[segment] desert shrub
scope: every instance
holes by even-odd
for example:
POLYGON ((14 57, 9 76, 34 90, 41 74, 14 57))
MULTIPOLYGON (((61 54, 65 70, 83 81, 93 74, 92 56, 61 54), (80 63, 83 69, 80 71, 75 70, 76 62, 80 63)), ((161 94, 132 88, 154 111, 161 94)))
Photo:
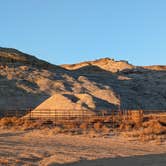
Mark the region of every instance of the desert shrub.
POLYGON ((6 127, 10 127, 14 126, 17 122, 18 118, 14 117, 4 117, 6 118, 2 118, 0 121, 0 126, 6 127))
POLYGON ((20 129, 22 130, 31 129, 46 128, 54 126, 54 124, 48 124, 41 120, 31 120, 24 118, 8 117, 4 117, 6 118, 2 118, 0 121, 0 125, 1 127, 14 128, 20 129))
POLYGON ((103 117, 99 117, 93 116, 95 117, 91 117, 88 119, 89 123, 93 123, 102 122, 104 121, 104 118, 103 117))
POLYGON ((105 134, 109 134, 111 130, 110 129, 110 128, 105 125, 103 125, 101 129, 101 131, 105 134))
POLYGON ((82 122, 79 127, 81 129, 85 131, 86 130, 88 130, 89 124, 88 122, 82 122))
POLYGON ((93 126, 96 131, 99 132, 101 131, 103 124, 100 122, 96 122, 96 124, 95 122, 93 126))
POLYGON ((150 134, 154 134, 159 135, 166 134, 166 126, 164 125, 162 125, 164 124, 159 122, 161 121, 155 120, 150 120, 150 121, 146 123, 145 122, 143 126, 144 126, 143 134, 147 135, 150 134))
POLYGON ((51 129, 51 134, 55 134, 62 133, 63 132, 63 128, 59 126, 55 126, 55 127, 51 129))
POLYGON ((35 129, 41 127, 42 122, 41 124, 39 121, 35 121, 25 120, 23 124, 22 129, 26 130, 35 129))
MULTIPOLYGON (((166 126, 158 120, 156 119, 151 119, 148 121, 144 122, 141 128, 135 128, 129 132, 124 132, 125 136, 132 137, 136 137, 142 141, 150 141, 154 140, 159 142, 157 143, 160 143, 166 139, 166 126)), ((124 129, 123 131, 125 131, 124 129)))
POLYGON ((104 118, 103 122, 107 122, 105 123, 110 122, 112 121, 112 117, 110 116, 108 116, 104 118))
POLYGON ((120 131, 129 131, 133 129, 134 129, 135 125, 135 122, 131 121, 122 121, 120 125, 119 126, 120 131))
POLYGON ((67 122, 63 124, 64 128, 67 129, 74 129, 78 128, 78 126, 77 122, 67 122))
POLYGON ((96 137, 98 135, 95 129, 94 131, 94 128, 90 128, 87 133, 88 136, 92 138, 96 137))
POLYGON ((139 138, 140 136, 140 131, 136 130, 132 130, 134 131, 126 131, 121 133, 122 135, 126 137, 139 138))
POLYGON ((161 135, 156 138, 156 143, 158 144, 162 144, 160 143, 165 142, 166 138, 166 135, 161 135))

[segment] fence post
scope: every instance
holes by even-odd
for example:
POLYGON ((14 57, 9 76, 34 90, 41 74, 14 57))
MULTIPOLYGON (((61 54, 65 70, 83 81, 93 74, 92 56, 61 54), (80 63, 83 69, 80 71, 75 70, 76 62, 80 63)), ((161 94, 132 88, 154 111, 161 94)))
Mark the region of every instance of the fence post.
POLYGON ((112 110, 112 126, 114 130, 114 110, 112 110))
POLYGON ((56 121, 56 113, 55 108, 53 112, 54 112, 54 121, 56 121))
POLYGON ((30 117, 30 121, 32 117, 32 113, 33 115, 31 108, 30 110, 30 115, 29 113, 30 117))

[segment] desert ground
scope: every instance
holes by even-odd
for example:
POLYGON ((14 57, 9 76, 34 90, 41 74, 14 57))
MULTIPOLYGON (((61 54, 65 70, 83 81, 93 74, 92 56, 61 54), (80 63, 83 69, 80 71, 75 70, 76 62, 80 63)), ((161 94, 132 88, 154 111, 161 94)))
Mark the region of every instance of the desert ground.
POLYGON ((136 139, 132 138, 128 138, 121 134, 112 133, 106 137, 93 137, 89 135, 54 134, 49 129, 37 130, 18 131, 14 130, 9 130, 0 129, 0 162, 2 166, 8 165, 17 166, 23 165, 30 166, 42 166, 75 165, 82 166, 86 165, 99 166, 115 165, 120 166, 134 166, 132 165, 138 166, 142 165, 151 166, 165 166, 166 160, 166 142, 159 142, 155 141, 141 142, 136 139))

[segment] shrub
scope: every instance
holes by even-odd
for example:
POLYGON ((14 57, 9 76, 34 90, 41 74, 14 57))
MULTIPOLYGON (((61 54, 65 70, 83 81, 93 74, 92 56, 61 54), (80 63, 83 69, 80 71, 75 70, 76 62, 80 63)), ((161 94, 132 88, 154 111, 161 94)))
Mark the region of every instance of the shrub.
POLYGON ((96 131, 99 132, 101 131, 103 124, 100 122, 96 122, 96 124, 95 122, 93 126, 96 131))
POLYGON ((2 118, 0 121, 0 126, 6 127, 10 127, 14 126, 17 122, 17 118, 15 117, 4 117, 6 118, 2 118))
POLYGON ((88 129, 89 125, 89 123, 88 122, 84 122, 80 124, 79 128, 85 131, 86 130, 88 129))
POLYGON ((101 131, 105 134, 109 134, 110 132, 110 128, 105 125, 103 125, 101 131))

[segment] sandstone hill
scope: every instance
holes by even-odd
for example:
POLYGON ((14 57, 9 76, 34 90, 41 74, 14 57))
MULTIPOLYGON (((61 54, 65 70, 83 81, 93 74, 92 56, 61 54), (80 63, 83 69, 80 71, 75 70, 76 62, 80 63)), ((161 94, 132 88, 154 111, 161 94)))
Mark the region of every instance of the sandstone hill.
MULTIPOLYGON (((64 97, 64 101, 68 100, 64 94, 70 94, 73 98, 82 94, 82 96, 88 95, 87 101, 81 101, 84 99, 79 99, 81 103, 80 107, 88 106, 87 102, 91 104, 91 109, 98 110, 106 109, 108 110, 121 108, 122 109, 143 109, 149 111, 162 110, 162 111, 166 110, 166 66, 153 66, 139 67, 132 65, 125 61, 115 61, 112 59, 107 58, 71 65, 65 65, 57 66, 38 59, 35 57, 26 54, 14 49, 4 48, 0 48, 0 96, 1 94, 0 107, 1 111, 14 109, 23 110, 36 107, 51 96, 60 95, 64 97)), ((59 105, 55 106, 57 109, 63 106, 59 105)))

